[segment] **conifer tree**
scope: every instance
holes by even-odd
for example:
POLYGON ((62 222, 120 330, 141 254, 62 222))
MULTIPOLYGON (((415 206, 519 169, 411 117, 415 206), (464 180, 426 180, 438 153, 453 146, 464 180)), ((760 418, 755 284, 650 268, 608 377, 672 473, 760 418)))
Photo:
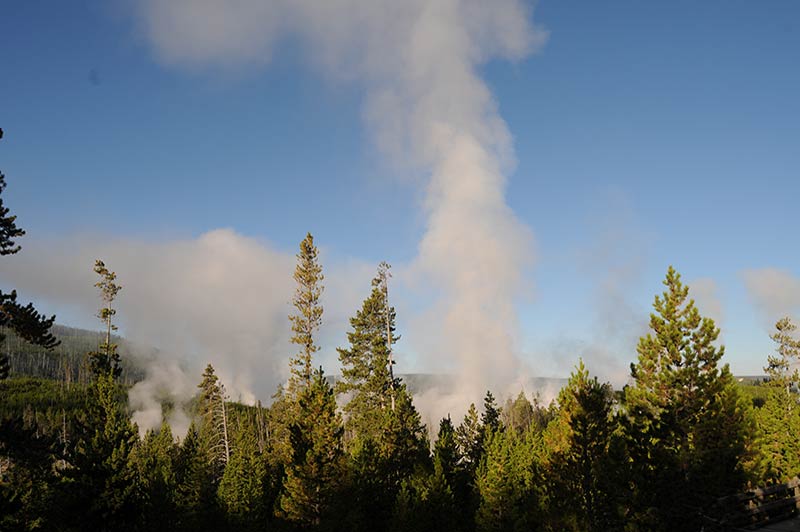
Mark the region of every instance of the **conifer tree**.
POLYGON ((342 380, 336 384, 336 392, 350 397, 344 408, 346 418, 347 440, 351 441, 357 437, 375 439, 380 428, 383 411, 387 408, 394 409, 396 389, 399 385, 399 380, 393 377, 391 369, 391 343, 396 342, 399 337, 395 334, 395 310, 387 304, 385 287, 385 270, 381 269, 373 281, 371 294, 363 303, 362 307, 350 321, 353 331, 347 333, 349 348, 337 348, 342 366, 342 380))
POLYGON ((100 345, 98 350, 89 354, 92 371, 95 376, 109 374, 116 379, 121 373, 120 358, 117 352, 118 345, 112 342, 112 331, 117 331, 117 326, 113 324, 113 318, 116 314, 116 309, 113 308, 113 302, 122 287, 116 283, 116 273, 107 269, 103 261, 97 259, 93 270, 100 276, 100 281, 94 284, 100 291, 101 299, 105 305, 98 312, 97 316, 103 323, 106 329, 105 341, 100 345))
POLYGON ((800 343, 793 334, 796 328, 789 318, 785 316, 775 324, 776 331, 770 336, 776 345, 776 355, 768 355, 768 363, 764 370, 768 376, 767 384, 770 390, 762 407, 758 409, 756 416, 759 434, 758 443, 758 472, 761 480, 783 482, 800 473, 800 441, 797 436, 800 432, 800 406, 798 406, 798 394, 792 391, 792 385, 798 381, 797 363, 800 359, 800 343))
POLYGON ((485 443, 486 455, 478 473, 476 481, 480 502, 475 518, 476 530, 480 532, 535 529, 537 524, 530 518, 537 501, 531 499, 532 490, 526 481, 526 475, 530 470, 530 465, 523 460, 524 455, 521 451, 521 442, 514 431, 488 431, 485 443))
POLYGON ((749 417, 727 366, 718 367, 725 348, 714 346, 720 331, 711 319, 701 317, 693 301, 688 299, 688 287, 681 283, 679 274, 670 266, 664 284, 667 290, 660 296, 656 296, 650 322, 652 333, 641 338, 638 345, 638 361, 630 366, 634 384, 628 387, 625 394, 626 412, 625 424, 631 461, 634 466, 634 517, 641 527, 652 529, 689 530, 697 528, 697 515, 680 509, 687 497, 700 507, 708 503, 711 498, 735 491, 741 487, 743 474, 740 463, 749 435, 749 417), (710 437, 709 427, 720 427, 723 419, 727 427, 726 439, 710 437))
POLYGON ((511 398, 508 399, 501 415, 503 421, 503 425, 508 429, 514 430, 521 435, 528 429, 533 420, 533 406, 521 390, 516 399, 512 401, 511 398))
POLYGON ((484 411, 481 417, 481 422, 485 437, 488 437, 488 434, 498 431, 502 428, 501 417, 502 413, 502 409, 498 407, 495 398, 491 392, 487 390, 484 400, 484 411))
POLYGON ((324 278, 318 259, 318 252, 312 236, 309 232, 300 245, 294 277, 297 284, 292 303, 296 310, 296 314, 289 316, 291 322, 293 335, 290 341, 299 347, 300 351, 290 361, 291 376, 289 382, 288 392, 290 397, 295 396, 301 387, 307 387, 311 382, 313 363, 313 355, 319 348, 314 339, 314 335, 321 325, 323 310, 320 299, 324 288, 321 284, 324 278))
POLYGON ((230 460, 231 450, 225 390, 215 373, 213 366, 208 364, 203 374, 203 378, 198 387, 201 391, 199 401, 199 411, 202 421, 200 427, 200 439, 210 467, 216 480, 220 479, 224 469, 230 460))
POLYGON ((283 493, 280 499, 280 507, 286 519, 302 527, 329 524, 336 499, 341 491, 345 464, 341 441, 342 431, 341 419, 336 410, 336 403, 333 391, 321 369, 313 374, 310 385, 301 389, 298 398, 299 415, 294 423, 290 426, 292 457, 287 467, 283 493))
POLYGON ((456 430, 456 439, 461 467, 467 471, 470 477, 474 476, 475 471, 483 454, 482 439, 482 428, 477 410, 473 402, 469 408, 462 422, 456 430))
POLYGON ((246 422, 240 429, 236 435, 234 449, 219 486, 218 493, 222 506, 226 511, 230 524, 238 530, 256 530, 266 519, 268 510, 265 506, 267 467, 266 460, 258 448, 258 440, 255 427, 246 422))
POLYGON ((176 454, 174 469, 176 486, 174 499, 177 510, 176 521, 176 529, 181 530, 191 531, 200 529, 204 527, 211 528, 210 523, 215 523, 216 497, 216 480, 210 467, 196 425, 192 423, 176 454))
POLYGON ((165 421, 158 432, 148 431, 143 439, 137 443, 131 452, 129 461, 137 480, 137 487, 140 493, 138 505, 141 525, 144 529, 164 529, 174 527, 176 506, 174 499, 176 491, 176 477, 174 464, 177 452, 169 425, 165 421))
POLYGON ((622 483, 616 483, 625 462, 622 458, 615 461, 620 450, 614 438, 616 426, 612 413, 613 391, 610 385, 599 383, 596 377, 590 379, 582 359, 571 375, 567 384, 560 392, 558 398, 559 407, 557 417, 548 429, 548 436, 552 434, 563 441, 555 443, 548 438, 548 446, 555 450, 551 460, 551 471, 555 489, 551 499, 553 505, 552 512, 557 515, 562 529, 572 528, 578 531, 594 531, 601 532, 621 529, 622 521, 615 500, 624 494, 622 483))

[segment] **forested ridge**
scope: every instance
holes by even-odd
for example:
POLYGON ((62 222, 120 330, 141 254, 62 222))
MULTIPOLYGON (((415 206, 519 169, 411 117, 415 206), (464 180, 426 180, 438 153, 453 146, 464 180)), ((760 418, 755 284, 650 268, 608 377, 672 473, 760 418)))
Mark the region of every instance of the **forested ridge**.
MULTIPOLYGON (((629 385, 616 391, 590 374, 577 356, 572 374, 553 402, 542 405, 536 396, 495 397, 491 391, 461 419, 443 418, 437 427, 424 427, 406 382, 393 371, 396 313, 389 300, 389 265, 382 262, 372 282, 364 280, 368 295, 351 319, 346 344, 338 349, 342 376, 333 383, 315 362, 323 310, 324 274, 311 233, 300 242, 294 279, 291 350, 286 351, 291 378, 275 394, 269 407, 234 403, 210 363, 199 378, 189 431, 177 436, 167 423, 140 438, 127 403, 127 388, 134 377, 115 336, 116 296, 124 288, 114 272, 99 259, 94 266, 102 305, 97 315, 105 329, 80 357, 63 355, 61 369, 44 369, 26 358, 37 352, 31 345, 50 350, 64 349, 70 336, 32 308, 16 302, 16 293, 0 294, 0 325, 15 335, 0 350, 0 530, 215 530, 492 531, 557 530, 592 531, 695 531, 713 514, 715 500, 753 485, 783 482, 800 472, 800 416, 796 364, 800 351, 791 320, 784 318, 775 325, 775 352, 765 358, 766 381, 747 385, 738 383, 725 363, 716 323, 700 315, 678 273, 671 266, 653 303, 649 332, 635 347, 629 385)), ((13 240, 24 234, 0 201, 0 251, 10 255, 19 251, 13 240)))

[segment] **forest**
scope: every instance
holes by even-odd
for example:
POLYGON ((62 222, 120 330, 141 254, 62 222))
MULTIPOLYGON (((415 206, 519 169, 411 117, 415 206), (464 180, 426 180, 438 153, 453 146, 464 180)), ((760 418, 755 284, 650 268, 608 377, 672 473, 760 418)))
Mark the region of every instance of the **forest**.
MULTIPOLYGON (((800 472, 800 415, 796 367, 800 350, 790 318, 778 320, 774 330, 775 353, 765 356, 764 381, 740 384, 727 366, 715 322, 699 313, 679 273, 670 266, 653 304, 649 333, 639 339, 628 385, 619 391, 591 376, 580 359, 555 400, 545 405, 521 392, 515 398, 497 397, 489 389, 481 405, 470 404, 464 419, 443 418, 436 427, 424 427, 407 384, 394 372, 395 312, 388 298, 389 264, 379 265, 369 296, 351 318, 346 345, 337 349, 342 373, 333 381, 316 364, 324 279, 315 241, 310 233, 300 243, 294 277, 293 313, 286 324, 292 331, 289 381, 275 392, 269 407, 232 402, 210 363, 198 378, 192 424, 185 436, 174 434, 167 423, 141 437, 131 420, 126 391, 140 376, 126 358, 116 331, 114 301, 122 287, 114 272, 99 259, 94 266, 102 305, 97 315, 104 327, 89 346, 70 338, 70 331, 17 300, 16 292, 0 293, 0 325, 7 342, 0 347, 0 530, 138 530, 563 531, 707 531, 719 516, 716 501, 749 488, 785 482, 800 472), (69 343, 71 356, 35 358, 43 350, 55 349, 69 343)), ((14 240, 24 235, 0 197, 0 255, 11 255, 21 250, 14 240)), ((6 185, 0 174, 0 194, 6 185)))

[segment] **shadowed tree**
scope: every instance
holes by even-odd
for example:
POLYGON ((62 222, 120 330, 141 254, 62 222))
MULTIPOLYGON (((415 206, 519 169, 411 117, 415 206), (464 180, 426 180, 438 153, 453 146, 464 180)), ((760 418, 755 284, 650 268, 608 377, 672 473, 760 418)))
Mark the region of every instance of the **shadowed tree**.
POLYGON ((756 417, 759 435, 758 442, 758 475, 761 481, 774 481, 783 482, 800 473, 800 441, 797 436, 800 432, 800 406, 798 406, 798 394, 793 391, 793 384, 798 381, 797 365, 800 360, 800 342, 793 334, 796 327, 789 318, 785 316, 775 324, 776 331, 770 336, 776 345, 776 355, 768 355, 768 363, 764 370, 769 378, 767 382, 769 392, 763 406, 757 410, 756 417))
POLYGON ((567 385, 559 392, 557 416, 548 428, 546 439, 550 448, 554 450, 550 460, 550 472, 553 478, 554 489, 551 512, 556 518, 559 528, 580 531, 609 531, 622 529, 622 520, 618 507, 619 499, 624 493, 620 472, 624 469, 625 461, 620 455, 619 438, 613 437, 617 426, 612 413, 613 391, 610 384, 600 384, 596 378, 590 378, 582 359, 571 375, 567 385), (561 441, 552 442, 553 437, 561 441))
POLYGON ((303 527, 329 525, 337 509, 334 504, 340 492, 345 471, 345 463, 341 440, 342 430, 341 420, 336 410, 335 396, 321 369, 313 374, 310 385, 303 388, 298 397, 299 414, 296 421, 290 425, 292 458, 287 467, 283 493, 280 499, 280 507, 287 520, 303 527))

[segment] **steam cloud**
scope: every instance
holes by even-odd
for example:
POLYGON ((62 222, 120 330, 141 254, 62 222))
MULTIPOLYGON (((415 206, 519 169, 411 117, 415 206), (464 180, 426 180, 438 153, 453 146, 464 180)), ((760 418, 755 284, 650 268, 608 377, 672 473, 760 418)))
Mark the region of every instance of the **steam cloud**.
MULTIPOLYGON (((274 249, 267 243, 226 230, 215 230, 197 238, 156 243, 84 235, 53 242, 41 240, 27 242, 21 254, 3 262, 3 279, 11 282, 24 297, 34 299, 43 312, 48 311, 45 302, 79 316, 93 316, 100 303, 91 266, 99 256, 116 272, 123 289, 115 303, 122 332, 132 343, 133 354, 146 366, 146 379, 133 386, 128 398, 140 431, 158 428, 162 422, 161 401, 167 398, 178 407, 195 394, 204 365, 212 362, 232 399, 250 403, 257 399, 267 400, 287 375, 290 347, 288 319, 293 289, 291 279, 295 261, 294 253, 274 249)), ((349 316, 368 288, 372 267, 352 260, 340 264, 323 256, 330 279, 326 284, 326 320, 320 335, 324 345, 339 343, 349 316)), ((179 407, 168 416, 174 434, 181 437, 190 423, 179 407)), ((333 367, 334 359, 321 359, 326 367, 333 367)))
MULTIPOLYGON (((134 4, 137 20, 156 57, 167 65, 192 69, 258 68, 268 63, 274 48, 286 37, 302 43, 313 66, 331 77, 365 87, 364 120, 380 150, 415 176, 424 172, 426 230, 412 264, 396 265, 396 279, 404 284, 393 293, 412 288, 433 302, 419 309, 419 297, 398 309, 409 325, 402 348, 417 355, 417 367, 455 373, 458 389, 430 392, 417 400, 429 423, 450 412, 457 417, 489 387, 500 394, 519 391, 527 372, 518 355, 520 349, 516 302, 527 289, 525 278, 533 259, 533 235, 505 203, 506 176, 515 163, 510 135, 477 68, 493 58, 519 60, 542 46, 548 34, 532 24, 532 6, 521 0, 327 0, 142 0, 134 4)), ((177 400, 192 394, 203 364, 212 361, 234 399, 268 398, 284 377, 289 350, 287 321, 294 256, 228 230, 216 230, 198 238, 157 244, 81 237, 61 244, 27 245, 23 260, 4 264, 4 275, 24 292, 60 304, 74 304, 89 316, 97 306, 90 266, 100 256, 116 271, 125 288, 119 299, 121 321, 127 337, 160 348, 159 361, 152 362, 148 379, 131 390, 130 398, 140 429, 155 428, 161 422, 157 398, 166 394, 177 400)), ((326 275, 324 346, 341 345, 348 317, 367 294, 373 266, 347 264, 332 268, 323 259, 326 275)), ((176 418, 176 434, 187 422, 176 418)), ((319 360, 332 368, 334 360, 319 360)))
POLYGON ((531 7, 520 0, 410 0, 399 2, 388 0, 227 0, 175 0, 168 2, 145 0, 139 4, 142 27, 157 57, 166 64, 190 68, 258 66, 268 62, 275 46, 285 37, 298 38, 307 48, 312 62, 330 75, 357 82, 366 88, 365 119, 379 147, 390 156, 429 173, 425 204, 428 222, 416 259, 407 273, 419 285, 437 288, 439 299, 424 316, 425 329, 413 327, 409 334, 417 351, 436 355, 444 369, 455 371, 462 386, 458 393, 476 401, 486 387, 498 388, 520 380, 524 369, 517 355, 519 349, 515 301, 525 289, 524 274, 532 259, 532 235, 505 203, 505 174, 513 164, 511 138, 488 89, 476 71, 479 65, 494 58, 521 59, 544 44, 548 34, 531 23, 531 7))
POLYGON ((800 280, 790 272, 773 268, 745 270, 742 274, 749 297, 754 304, 762 313, 771 331, 775 321, 785 316, 796 317, 800 308, 800 280))

